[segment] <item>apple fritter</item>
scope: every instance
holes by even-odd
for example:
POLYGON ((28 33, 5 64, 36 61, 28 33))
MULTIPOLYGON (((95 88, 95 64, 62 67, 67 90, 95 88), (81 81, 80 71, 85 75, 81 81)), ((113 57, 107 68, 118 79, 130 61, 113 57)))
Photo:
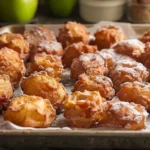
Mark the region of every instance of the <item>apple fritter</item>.
POLYGON ((117 95, 121 101, 133 102, 139 104, 140 104, 145 107, 149 112, 150 108, 150 84, 145 82, 146 83, 143 83, 135 81, 136 82, 127 82, 121 85, 121 87, 117 94, 117 95))
POLYGON ((9 102, 9 99, 13 97, 13 89, 12 85, 10 81, 10 79, 8 75, 2 74, 4 75, 0 75, 0 110, 4 110, 3 109, 5 105, 6 107, 9 102))
POLYGON ((103 26, 101 27, 94 33, 95 39, 94 43, 97 45, 99 50, 109 48, 113 45, 118 42, 126 39, 126 38, 125 34, 121 28, 122 27, 111 25, 107 26, 103 26))
POLYGON ((82 42, 86 44, 90 43, 89 42, 89 34, 88 30, 85 25, 75 22, 72 22, 70 21, 68 22, 62 26, 59 30, 59 34, 57 38, 58 41, 62 43, 63 48, 65 48, 70 45, 74 43, 82 42))
POLYGON ((5 48, 0 49, 0 74, 5 74, 9 76, 11 82, 14 87, 18 87, 19 85, 19 83, 24 75, 25 75, 26 71, 23 60, 21 60, 19 53, 18 53, 15 51, 11 49, 5 47, 5 48))
POLYGON ((60 110, 62 109, 62 104, 64 100, 67 95, 66 89, 65 88, 62 84, 57 82, 54 78, 49 76, 47 73, 48 72, 41 71, 43 72, 39 72, 35 73, 28 77, 23 79, 21 83, 21 87, 24 93, 24 94, 31 95, 40 96, 44 98, 49 100, 55 109, 59 111, 60 110))
POLYGON ((25 39, 29 42, 30 48, 34 47, 35 46, 40 42, 44 40, 51 41, 56 41, 56 37, 54 32, 43 26, 38 26, 34 27, 30 30, 29 31, 25 31, 24 34, 25 39))
POLYGON ((86 54, 86 53, 79 56, 79 57, 74 59, 71 66, 71 78, 77 80, 79 75, 83 73, 84 73, 91 76, 100 75, 100 74, 102 75, 106 75, 108 72, 108 70, 106 66, 105 67, 105 62, 103 58, 99 55, 94 53, 88 53, 86 54))
POLYGON ((23 60, 27 60, 29 56, 29 43, 24 39, 22 35, 18 34, 8 33, 3 33, 5 34, 0 34, 0 48, 2 48, 6 47, 12 49, 20 54, 20 55, 23 60))
POLYGON ((62 56, 64 52, 62 47, 61 43, 60 43, 56 41, 48 41, 44 40, 42 41, 41 41, 36 45, 32 48, 31 47, 30 56, 30 60, 33 59, 34 59, 34 57, 36 54, 43 53, 55 55, 60 56, 62 56))
POLYGON ((47 72, 49 76, 53 77, 58 81, 60 81, 63 73, 63 69, 64 71, 63 66, 61 60, 61 58, 55 55, 47 54, 43 53, 41 54, 36 54, 35 56, 28 65, 28 73, 26 74, 30 75, 32 73, 41 71, 45 71, 47 72))
POLYGON ((140 62, 142 62, 144 66, 148 68, 149 70, 150 68, 150 42, 149 42, 145 44, 145 52, 141 55, 140 60, 140 62))
POLYGON ((64 116, 67 120, 68 124, 72 127, 84 128, 88 128, 90 127, 100 120, 100 113, 102 104, 104 100, 100 95, 98 91, 85 91, 83 92, 77 91, 73 93, 66 98, 64 104, 64 116))
POLYGON ((121 41, 114 45, 113 46, 112 48, 118 53, 122 54, 127 55, 137 60, 138 61, 143 53, 145 52, 145 44, 140 41, 136 39, 127 39, 129 40, 125 40, 121 41))
POLYGON ((113 88, 113 84, 110 78, 107 77, 102 75, 90 76, 89 76, 85 74, 81 74, 79 77, 79 80, 75 83, 74 87, 73 92, 75 91, 79 91, 83 92, 84 90, 93 91, 99 91, 100 95, 104 98, 107 99, 111 99, 115 94, 115 90, 113 88))
POLYGON ((145 67, 140 63, 137 62, 133 60, 128 60, 130 59, 126 60, 127 59, 119 61, 118 61, 116 65, 112 68, 109 74, 110 79, 111 78, 114 85, 114 90, 115 88, 116 92, 120 89, 120 85, 126 82, 132 82, 134 81, 145 82, 147 81, 149 76, 149 72, 146 67, 145 67))
POLYGON ((149 30, 145 32, 142 36, 143 37, 141 37, 138 39, 144 43, 150 42, 150 28, 149 30))
POLYGON ((132 103, 120 101, 119 99, 115 97, 113 100, 104 102, 102 106, 103 110, 100 114, 101 118, 101 119, 99 122, 99 126, 102 127, 106 127, 119 129, 132 130, 140 130, 146 128, 146 120, 148 116, 148 114, 144 107, 139 104, 132 103))
POLYGON ((49 127, 53 122, 56 116, 56 112, 54 108, 52 106, 49 100, 45 99, 44 99, 41 97, 36 96, 22 95, 22 96, 12 99, 7 109, 3 114, 4 120, 10 121, 11 122, 17 125, 25 127, 44 128, 49 127))
POLYGON ((86 44, 82 43, 84 42, 78 42, 80 43, 75 43, 70 45, 65 48, 64 53, 62 60, 64 67, 69 67, 69 69, 71 65, 74 58, 78 58, 81 54, 86 53, 95 53, 97 49, 97 47, 95 46, 90 45, 86 44))
POLYGON ((122 62, 124 59, 128 60, 129 59, 133 59, 130 57, 125 55, 119 54, 114 51, 114 49, 104 49, 100 51, 95 52, 98 54, 103 58, 108 69, 110 71, 113 66, 119 61, 121 60, 122 62))

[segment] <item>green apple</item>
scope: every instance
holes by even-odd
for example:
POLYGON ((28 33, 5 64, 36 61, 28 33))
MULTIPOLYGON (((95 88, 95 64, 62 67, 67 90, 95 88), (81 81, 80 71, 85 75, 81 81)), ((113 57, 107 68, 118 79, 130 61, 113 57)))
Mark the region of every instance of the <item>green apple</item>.
POLYGON ((72 12, 73 7, 75 6, 76 0, 45 0, 45 3, 48 8, 48 9, 54 16, 59 17, 68 17, 72 12))
POLYGON ((0 19, 4 20, 2 21, 13 22, 18 22, 20 23, 27 22, 33 18, 36 12, 38 4, 38 0, 0 0, 0 19))

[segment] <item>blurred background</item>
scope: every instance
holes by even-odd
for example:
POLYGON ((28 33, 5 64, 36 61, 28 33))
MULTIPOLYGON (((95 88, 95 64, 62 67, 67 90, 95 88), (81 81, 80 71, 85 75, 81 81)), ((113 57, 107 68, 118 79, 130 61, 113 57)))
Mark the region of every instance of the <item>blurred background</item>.
POLYGON ((144 23, 150 23, 150 0, 11 0, 13 1, 7 0, 0 0, 0 25, 14 24, 23 23, 40 24, 38 23, 45 24, 58 24, 66 22, 69 20, 84 23, 95 23, 103 20, 104 21, 117 21, 121 22, 144 23))

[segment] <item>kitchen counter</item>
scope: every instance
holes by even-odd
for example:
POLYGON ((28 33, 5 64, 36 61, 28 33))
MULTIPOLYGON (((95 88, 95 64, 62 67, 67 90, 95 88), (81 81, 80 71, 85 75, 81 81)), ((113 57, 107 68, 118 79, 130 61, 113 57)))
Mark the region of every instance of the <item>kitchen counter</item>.
MULTIPOLYGON (((47 10, 44 5, 40 5, 37 12, 35 16, 31 21, 27 22, 27 24, 62 24, 68 21, 76 21, 82 23, 88 23, 86 22, 80 18, 79 12, 78 11, 78 6, 76 6, 77 8, 74 9, 73 12, 70 17, 66 18, 58 18, 54 17, 47 12, 47 10)), ((0 22, 0 26, 3 26, 12 24, 16 24, 17 23, 12 23, 0 22)))
MULTIPOLYGON (((71 16, 67 18, 58 18, 51 16, 53 15, 48 14, 47 10, 44 5, 40 5, 37 12, 35 16, 31 21, 27 22, 27 24, 62 24, 68 21, 75 21, 85 24, 92 24, 89 22, 87 22, 83 20, 80 16, 79 11, 79 7, 77 6, 75 7, 71 16)), ((17 23, 12 23, 0 22, 0 26, 3 26, 12 24, 16 24, 17 23)), ((128 22, 125 15, 124 15, 122 19, 117 22, 128 22)))

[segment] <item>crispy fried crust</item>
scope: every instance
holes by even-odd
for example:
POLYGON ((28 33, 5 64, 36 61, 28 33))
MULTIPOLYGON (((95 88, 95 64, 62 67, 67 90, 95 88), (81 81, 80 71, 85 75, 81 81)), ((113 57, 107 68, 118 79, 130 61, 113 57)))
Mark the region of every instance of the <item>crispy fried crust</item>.
POLYGON ((88 44, 89 40, 89 33, 87 27, 82 24, 75 22, 69 22, 67 23, 59 29, 59 34, 57 40, 62 43, 63 47, 64 48, 74 43, 82 42, 86 44, 88 44))
POLYGON ((56 38, 54 32, 43 26, 38 26, 40 27, 36 26, 38 27, 33 27, 31 30, 27 31, 24 32, 24 36, 27 41, 29 42, 30 46, 30 48, 35 46, 40 42, 44 40, 51 41, 56 41, 56 38))
POLYGON ((83 73, 87 73, 85 74, 93 76, 98 75, 100 75, 98 74, 104 75, 108 73, 108 70, 106 66, 105 68, 105 63, 103 58, 100 55, 96 54, 90 53, 88 54, 84 54, 80 55, 80 57, 79 58, 75 58, 72 63, 71 68, 71 78, 77 80, 79 75, 83 73))
POLYGON ((47 73, 48 72, 40 72, 33 74, 26 78, 25 77, 21 83, 21 87, 24 93, 28 95, 33 95, 40 96, 47 99, 51 102, 55 109, 62 109, 62 104, 67 94, 65 89, 63 85, 62 84, 57 82, 54 78, 49 76, 47 73))
POLYGON ((56 41, 52 41, 42 40, 44 41, 40 41, 37 45, 32 48, 31 49, 30 55, 30 59, 33 59, 36 54, 39 53, 43 53, 55 55, 60 56, 62 56, 64 52, 63 53, 63 49, 61 43, 60 43, 56 41))
POLYGON ((115 94, 115 90, 113 89, 113 85, 111 79, 105 76, 101 75, 93 76, 89 76, 85 74, 81 74, 79 77, 79 79, 75 84, 73 91, 73 92, 75 91, 79 91, 83 92, 84 90, 93 91, 99 91, 100 95, 106 99, 111 99, 115 94))
POLYGON ((150 42, 150 29, 144 33, 142 37, 141 37, 138 39, 144 43, 150 42))
POLYGON ((19 53, 18 53, 15 51, 11 49, 5 47, 0 50, 0 74, 7 74, 10 78, 10 80, 13 86, 16 87, 18 86, 20 81, 24 75, 26 71, 23 61, 20 58, 19 53))
POLYGON ((91 91, 87 91, 81 92, 78 91, 73 93, 67 97, 64 103, 64 116, 67 120, 69 125, 72 127, 84 128, 88 128, 95 124, 96 122, 100 120, 99 111, 101 111, 101 107, 104 100, 100 95, 99 92, 95 91, 89 92, 91 91))
POLYGON ((53 122, 56 116, 56 112, 49 101, 50 100, 44 99, 41 97, 33 96, 23 95, 21 96, 13 99, 8 107, 8 108, 3 114, 4 119, 10 121, 15 124, 21 126, 26 127, 45 128, 51 125, 53 122))
POLYGON ((139 105, 139 104, 124 102, 121 101, 117 98, 112 99, 114 100, 104 102, 102 107, 103 109, 104 110, 100 113, 101 119, 99 122, 99 126, 104 127, 123 129, 130 130, 138 130, 143 129, 147 126, 146 125, 145 123, 148 116, 148 114, 143 106, 139 105))
POLYGON ((43 53, 41 54, 36 54, 34 58, 29 64, 28 67, 28 75, 37 71, 39 72, 40 71, 45 71, 47 72, 49 76, 53 77, 58 81, 60 81, 63 73, 63 66, 61 60, 61 58, 57 56, 53 55, 50 54, 50 55, 43 53))
POLYGON ((148 70, 146 69, 147 68, 142 65, 142 64, 132 60, 122 60, 124 61, 119 61, 111 70, 109 74, 110 79, 111 78, 114 85, 115 90, 118 91, 120 89, 120 85, 123 83, 127 82, 131 82, 135 81, 144 82, 148 80, 149 74, 148 70))
POLYGON ((74 58, 78 58, 81 54, 86 53, 95 53, 97 49, 97 48, 98 47, 89 45, 82 43, 84 42, 78 42, 80 43, 75 43, 70 45, 67 47, 66 47, 62 60, 64 66, 66 67, 70 67, 74 58))
POLYGON ((28 58, 29 54, 29 43, 24 39, 22 35, 18 34, 6 33, 2 34, 0 36, 0 48, 6 47, 12 49, 20 54, 21 58, 25 60, 28 58))
POLYGON ((127 82, 123 84, 122 84, 120 89, 117 94, 117 95, 121 101, 133 102, 139 104, 140 104, 145 107, 149 112, 150 108, 150 84, 148 83, 132 82, 127 82))
POLYGON ((97 52, 97 54, 99 54, 104 60, 106 65, 109 70, 116 64, 116 57, 117 53, 112 49, 104 49, 102 50, 97 52))
POLYGON ((10 79, 8 75, 2 74, 4 75, 0 75, 0 110, 2 110, 4 105, 7 105, 9 101, 9 99, 13 97, 13 88, 11 84, 10 79))
POLYGON ((139 59, 141 56, 145 51, 144 52, 145 45, 140 41, 136 39, 127 39, 129 40, 124 40, 119 42, 112 47, 116 52, 122 54, 127 55, 137 60, 139 60, 139 59))
POLYGON ((120 27, 116 26, 109 25, 111 26, 103 26, 95 32, 94 37, 95 35, 95 41, 94 43, 98 46, 99 50, 106 48, 109 48, 114 44, 125 39, 126 39, 126 37, 123 31, 120 27))
POLYGON ((108 69, 108 70, 112 70, 111 69, 118 61, 122 60, 122 61, 126 59, 126 60, 130 59, 134 60, 128 56, 120 54, 115 52, 114 49, 104 49, 100 51, 97 51, 96 54, 100 55, 104 60, 106 65, 108 69))
POLYGON ((144 65, 145 66, 149 69, 150 69, 150 42, 149 42, 145 44, 145 52, 141 55, 140 60, 144 65))

